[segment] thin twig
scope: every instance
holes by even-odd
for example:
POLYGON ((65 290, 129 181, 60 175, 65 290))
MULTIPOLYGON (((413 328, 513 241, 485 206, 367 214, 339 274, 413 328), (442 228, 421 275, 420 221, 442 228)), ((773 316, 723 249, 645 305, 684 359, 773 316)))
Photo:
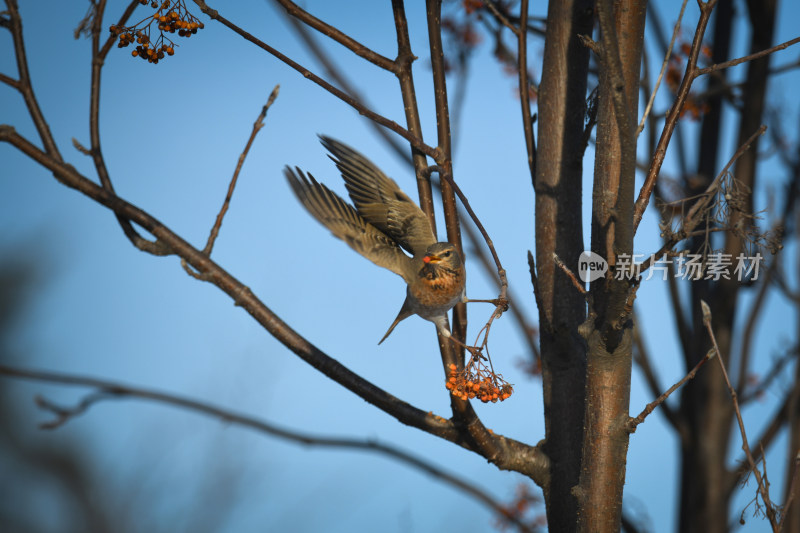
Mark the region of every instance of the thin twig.
MULTIPOLYGON (((511 30, 515 34, 519 36, 522 27, 527 26, 520 23, 520 28, 514 26, 504 13, 501 10, 497 5, 494 0, 484 0, 484 4, 494 17, 497 20, 504 26, 511 30)), ((524 17, 527 21, 527 10, 521 7, 520 18, 524 17)))
POLYGON ((764 482, 764 477, 758 467, 749 446, 743 420, 739 406, 737 394, 729 379, 727 371, 718 346, 712 326, 712 317, 710 308, 706 302, 701 300, 703 323, 708 332, 721 369, 730 394, 734 410, 742 439, 742 449, 744 450, 750 469, 756 477, 759 492, 765 505, 767 518, 775 531, 778 530, 777 514, 774 505, 770 499, 768 484, 764 482))
MULTIPOLYGON (((97 403, 113 399, 132 398, 151 401, 200 413, 225 422, 249 428, 268 435, 303 445, 340 448, 374 452, 391 457, 401 462, 419 469, 475 498, 495 512, 510 520, 523 531, 530 531, 525 524, 505 510, 504 506, 479 487, 443 470, 434 464, 399 448, 373 439, 359 439, 316 435, 279 427, 272 423, 201 401, 169 393, 88 377, 44 371, 32 370, 0 365, 0 375, 45 382, 88 387, 97 389, 82 398, 74 407, 61 406, 41 396, 36 397, 36 404, 42 409, 56 415, 54 420, 39 425, 44 429, 55 429, 86 412, 97 403)), ((437 418, 429 412, 428 417, 437 418)))
POLYGON ((533 129, 533 121, 530 106, 530 91, 527 67, 527 32, 525 29, 527 25, 528 13, 528 0, 522 0, 520 7, 520 26, 516 33, 518 38, 518 82, 520 95, 521 111, 529 170, 531 178, 535 181, 536 171, 536 147, 533 129))
POLYGON ((677 21, 674 26, 673 33, 658 76, 655 84, 636 132, 637 138, 643 130, 646 120, 651 110, 658 91, 671 56, 674 45, 680 30, 682 19, 688 0, 683 0, 677 21))
MULTIPOLYGON (((239 157, 224 200, 220 210, 212 227, 205 247, 202 251, 205 255, 210 256, 224 217, 228 209, 241 169, 258 132, 263 128, 266 115, 268 110, 278 96, 280 86, 276 85, 272 91, 266 103, 254 123, 253 128, 243 151, 239 157)), ((196 278, 201 279, 203 278, 189 267, 185 260, 181 259, 181 264, 185 271, 196 278)))
MULTIPOLYGON (((400 89, 407 127, 410 132, 423 139, 422 127, 417 99, 412 66, 416 58, 411 48, 408 24, 403 0, 391 0, 397 45, 397 62, 400 67, 396 73, 400 89)), ((432 186, 428 170, 428 161, 424 154, 411 146, 411 158, 416 177, 419 205, 427 217, 434 234, 437 235, 432 186)), ((439 346, 446 346, 442 341, 439 346)), ((446 344, 448 351, 450 346, 446 344)))
POLYGON ((635 431, 639 424, 641 424, 650 413, 661 404, 675 391, 682 386, 688 381, 694 378, 700 368, 710 359, 714 357, 716 353, 714 350, 710 350, 684 377, 669 388, 655 400, 647 405, 641 413, 636 418, 631 418, 628 422, 628 429, 631 433, 635 431))
MULTIPOLYGON (((761 455, 764 451, 769 449, 786 426, 790 409, 797 400, 800 389, 800 383, 795 383, 792 389, 784 395, 784 399, 766 423, 761 433, 754 439, 750 439, 756 444, 750 448, 754 450, 753 455, 755 461, 759 461, 761 455)), ((741 468, 738 472, 734 472, 729 478, 729 483, 722 489, 729 494, 749 475, 749 469, 745 468, 741 468)), ((744 454, 740 457, 735 459, 733 464, 744 465, 747 463, 747 458, 744 454)))
POLYGON ((701 11, 695 32, 685 72, 673 104, 668 113, 648 171, 634 207, 634 234, 637 229, 651 196, 671 139, 685 102, 689 95, 692 83, 696 77, 697 63, 702 45, 702 41, 712 12, 718 0, 711 0, 701 5, 701 11))
POLYGON ((572 283, 581 294, 586 298, 588 296, 588 292, 585 289, 582 282, 579 281, 575 275, 563 262, 554 251, 552 255, 554 261, 559 268, 568 276, 572 283))
MULTIPOLYGON (((643 337, 641 322, 634 312, 633 318, 636 325, 633 329, 633 339, 635 348, 633 352, 634 361, 639 367, 644 375, 645 380, 652 395, 656 397, 661 395, 662 388, 651 363, 651 358, 643 337)), ((673 409, 666 403, 660 403, 661 410, 667 420, 685 443, 688 435, 683 418, 673 409)))
POLYGON ((392 60, 363 45, 340 30, 315 17, 301 8, 296 4, 288 0, 273 0, 284 8, 288 14, 324 35, 330 38, 364 59, 383 69, 391 72, 395 72, 397 68, 397 64, 392 60))
POLYGON ((223 16, 216 10, 209 7, 204 0, 193 0, 203 13, 227 27, 248 41, 261 48, 344 102, 357 110, 360 114, 393 131, 411 143, 414 148, 435 159, 440 156, 439 150, 435 149, 424 143, 422 139, 401 126, 397 122, 390 120, 366 107, 356 99, 326 81, 290 58, 233 23, 223 16))
POLYGON ((665 241, 659 250, 647 258, 640 266, 640 274, 646 271, 652 264, 654 258, 659 258, 669 251, 679 242, 689 236, 694 229, 703 219, 703 212, 711 202, 720 186, 722 180, 728 173, 730 168, 750 147, 757 137, 764 134, 767 129, 766 125, 762 125, 740 146, 722 170, 702 194, 697 196, 701 198, 695 202, 683 219, 681 228, 665 241))
MULTIPOLYGON (((540 360, 540 355, 536 338, 536 327, 529 321, 528 317, 522 309, 517 303, 521 301, 508 286, 506 298, 508 302, 509 311, 514 318, 537 364, 540 360)), ((477 258, 488 276, 497 283, 499 289, 501 288, 499 279, 496 275, 496 271, 480 242, 480 238, 470 224, 461 225, 467 236, 467 240, 472 244, 472 252, 477 258)))
MULTIPOLYGON (((500 284, 500 291, 499 300, 506 300, 506 304, 499 304, 498 307, 505 307, 507 303, 507 292, 508 284, 506 272, 501 263, 492 240, 485 229, 480 220, 472 209, 469 201, 450 175, 444 173, 440 173, 440 177, 449 183, 460 200, 465 209, 483 237, 495 263, 500 284)), ((434 167, 437 171, 439 167, 434 167)))
POLYGON ((728 68, 747 62, 752 61, 781 50, 800 42, 800 36, 770 48, 735 59, 712 65, 704 68, 698 69, 694 72, 694 76, 697 77, 716 71, 728 68))
MULTIPOLYGON (((741 403, 745 404, 755 399, 760 398, 765 391, 769 390, 772 384, 782 371, 789 363, 798 358, 798 354, 800 354, 800 348, 796 345, 775 360, 770 369, 752 390, 746 391, 741 394, 741 403)), ((739 387, 743 387, 743 384, 739 387)))
MULTIPOLYGON (((346 69, 338 68, 329 54, 328 49, 317 42, 308 27, 300 21, 286 12, 283 12, 286 20, 297 32, 301 40, 306 46, 308 50, 322 66, 328 78, 332 80, 344 91, 367 108, 371 107, 365 97, 347 75, 346 69)), ((366 121, 376 134, 380 136, 399 157, 413 166, 413 162, 406 146, 389 130, 372 121, 366 121)), ((409 131, 415 133, 413 129, 409 127, 409 131)), ((394 74, 399 75, 399 70, 394 74)))
MULTIPOLYGON (((537 309, 541 312, 544 308, 543 302, 542 302, 538 279, 536 272, 536 268, 534 256, 532 252, 528 250, 527 258, 528 258, 529 271, 531 279, 532 288, 537 309)), ((550 332, 552 331, 552 326, 547 323, 540 323, 540 328, 550 332)), ((542 313, 539 315, 546 318, 546 314, 542 313)))

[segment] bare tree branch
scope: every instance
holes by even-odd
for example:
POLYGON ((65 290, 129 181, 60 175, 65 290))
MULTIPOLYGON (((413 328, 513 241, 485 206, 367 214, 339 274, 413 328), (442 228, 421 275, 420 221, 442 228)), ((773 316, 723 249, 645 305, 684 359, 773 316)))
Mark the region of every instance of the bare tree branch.
POLYGON ((740 410, 736 391, 733 387, 728 376, 722 356, 720 353, 716 338, 711 324, 712 320, 711 312, 707 303, 701 300, 703 319, 703 323, 707 330, 710 338, 714 347, 714 351, 716 355, 731 397, 735 414, 740 430, 742 441, 742 449, 744 450, 750 469, 756 477, 758 487, 758 491, 761 496, 766 510, 766 514, 773 530, 777 532, 779 528, 777 512, 769 496, 769 484, 765 482, 766 472, 762 475, 751 452, 748 442, 746 432, 740 410))
POLYGON ((22 31, 22 23, 17 4, 17 0, 6 0, 9 17, 9 27, 12 37, 19 79, 15 84, 9 77, 4 77, 3 81, 15 88, 21 93, 29 113, 43 145, 46 153, 58 160, 62 159, 47 122, 44 117, 33 90, 30 76, 22 31))
MULTIPOLYGON (((643 337, 641 333, 641 322, 634 314, 634 321, 636 325, 633 332, 634 348, 633 356, 634 362, 638 364, 644 375, 645 380, 652 395, 658 398, 661 394, 662 388, 659 383, 651 363, 651 358, 643 337)), ((685 423, 680 417, 680 415, 665 402, 666 396, 659 405, 665 417, 683 441, 687 438, 685 423)))
POLYGON ((694 79, 699 55, 702 46, 702 42, 712 11, 718 0, 710 0, 700 5, 701 11, 693 39, 686 69, 675 100, 667 115, 663 129, 655 151, 652 157, 651 165, 637 199, 634 210, 634 234, 637 229, 651 196, 672 136, 694 79))
MULTIPOLYGON (((101 146, 99 125, 101 76, 106 57, 116 39, 114 35, 107 37, 101 48, 101 39, 102 25, 107 0, 100 0, 96 7, 91 23, 92 49, 90 107, 89 124, 91 148, 89 152, 101 183, 104 188, 113 193, 114 189, 105 162, 101 146)), ((128 220, 115 213, 117 220, 126 236, 134 246, 141 250, 157 256, 169 254, 169 250, 159 241, 149 241, 140 235, 128 220)), ((136 0, 132 0, 118 21, 117 26, 124 26, 134 10, 140 3, 136 0)))
POLYGON ((286 0, 273 0, 284 8, 288 14, 324 35, 329 37, 354 53, 381 68, 391 72, 396 72, 398 65, 392 60, 379 54, 350 37, 340 30, 315 17, 302 9, 293 2, 286 0))
MULTIPOLYGON (((253 125, 252 131, 243 151, 240 155, 229 185, 226 196, 210 232, 206 245, 202 251, 203 254, 210 256, 212 249, 221 227, 224 216, 227 211, 242 167, 256 136, 264 125, 264 120, 268 110, 274 102, 278 95, 280 85, 276 85, 270 95, 253 125)), ((181 259, 181 264, 185 271, 192 276, 198 279, 202 279, 202 277, 189 267, 185 259, 181 259)))
POLYGON ((710 359, 715 356, 716 352, 710 350, 689 372, 689 373, 673 385, 652 402, 648 404, 638 416, 629 420, 628 425, 629 432, 635 432, 636 429, 654 409, 663 404, 670 395, 676 390, 682 386, 688 381, 694 378, 701 367, 710 359))
POLYGON ((694 77, 698 77, 709 73, 728 68, 747 62, 755 60, 773 53, 777 51, 783 50, 799 42, 800 42, 800 36, 770 48, 732 60, 712 65, 708 67, 698 69, 693 73, 694 77))
POLYGON ((536 148, 533 130, 533 121, 530 108, 530 89, 528 77, 527 62, 527 31, 526 31, 528 16, 528 0, 522 0, 520 8, 520 25, 516 32, 518 39, 518 80, 520 97, 522 121, 530 174, 532 179, 535 179, 536 173, 536 148))
POLYGON ((721 171, 707 188, 705 192, 700 195, 700 199, 696 201, 682 221, 682 225, 679 231, 673 233, 671 237, 667 239, 659 250, 647 258, 640 266, 640 273, 646 271, 652 264, 654 257, 658 258, 673 248, 679 242, 689 236, 692 232, 703 219, 703 212, 710 204, 718 188, 723 177, 727 175, 731 166, 748 150, 755 139, 766 132, 767 126, 763 125, 743 143, 721 171))
POLYGON ((387 456, 418 469, 474 498, 499 515, 510 521, 522 531, 531 531, 528 526, 506 510, 504 506, 479 487, 447 472, 433 463, 399 448, 373 439, 362 439, 316 435, 280 427, 269 422, 208 403, 169 393, 90 377, 0 365, 0 375, 44 382, 95 388, 94 392, 87 394, 74 407, 62 407, 40 396, 35 397, 38 407, 53 414, 56 418, 39 426, 45 429, 55 429, 86 412, 96 404, 107 400, 130 398, 146 400, 203 414, 226 423, 249 428, 265 434, 305 446, 338 448, 372 452, 387 456))
POLYGON ((655 84, 636 132, 637 137, 643 131, 645 123, 650 112, 671 56, 675 41, 679 33, 684 12, 688 0, 683 0, 677 21, 674 26, 673 33, 665 56, 655 84))
POLYGON ((397 123, 367 108, 354 98, 324 80, 301 65, 236 25, 223 16, 216 10, 209 7, 204 0, 193 0, 203 12, 212 19, 219 22, 250 42, 261 48, 300 73, 358 111, 362 115, 393 131, 411 143, 414 148, 435 159, 440 155, 439 151, 427 145, 418 136, 414 135, 397 123))
MULTIPOLYGON (((277 339, 309 364, 336 382, 404 423, 458 444, 473 451, 479 450, 472 439, 466 439, 459 428, 449 421, 431 419, 427 413, 389 394, 350 370, 299 335, 268 308, 244 285, 213 261, 146 212, 99 186, 80 174, 71 166, 57 161, 19 135, 10 125, 0 125, 0 142, 7 142, 52 172, 59 181, 136 223, 167 245, 171 252, 181 257, 207 280, 215 285, 232 298, 235 304, 242 307, 261 325, 277 339)), ((546 479, 545 458, 537 449, 498 435, 491 435, 495 451, 486 458, 504 468, 514 469, 541 481, 546 479)))
MULTIPOLYGON (((356 87, 354 83, 347 77, 344 69, 337 68, 332 59, 325 48, 319 45, 307 27, 297 19, 285 12, 285 17, 288 23, 295 29, 308 50, 324 68, 326 75, 348 94, 367 108, 371 108, 364 96, 356 87)), ((367 124, 387 143, 398 156, 413 167, 413 162, 405 146, 387 129, 368 119, 367 124)), ((400 76, 403 69, 396 70, 395 75, 400 76)), ((408 130, 419 136, 410 126, 408 130)))

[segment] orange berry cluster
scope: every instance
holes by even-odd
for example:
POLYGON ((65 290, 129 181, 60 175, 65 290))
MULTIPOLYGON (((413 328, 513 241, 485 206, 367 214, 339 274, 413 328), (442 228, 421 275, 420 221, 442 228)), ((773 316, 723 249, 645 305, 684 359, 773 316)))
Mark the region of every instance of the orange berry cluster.
POLYGON ((450 364, 449 369, 449 375, 445 385, 452 395, 464 400, 477 398, 485 403, 503 401, 510 397, 513 392, 513 387, 500 376, 494 373, 486 367, 479 364, 474 373, 468 368, 459 373, 455 364, 450 364))
POLYGON ((184 4, 184 0, 164 0, 160 2, 153 0, 139 0, 140 4, 149 6, 157 11, 132 27, 111 25, 110 30, 111 34, 119 37, 118 48, 124 48, 135 42, 138 46, 130 53, 134 57, 139 57, 151 63, 156 64, 166 56, 172 56, 176 45, 166 34, 178 34, 178 36, 187 38, 204 28, 204 24, 189 13, 184 4), (155 22, 160 33, 155 42, 151 41, 150 28, 155 22))

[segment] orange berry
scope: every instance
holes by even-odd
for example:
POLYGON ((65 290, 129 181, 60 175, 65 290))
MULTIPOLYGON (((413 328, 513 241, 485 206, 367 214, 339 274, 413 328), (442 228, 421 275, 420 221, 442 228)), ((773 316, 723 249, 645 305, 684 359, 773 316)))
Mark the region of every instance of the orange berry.
POLYGON ((138 52, 137 50, 133 50, 131 53, 131 54, 133 57, 137 57, 138 56, 138 52))

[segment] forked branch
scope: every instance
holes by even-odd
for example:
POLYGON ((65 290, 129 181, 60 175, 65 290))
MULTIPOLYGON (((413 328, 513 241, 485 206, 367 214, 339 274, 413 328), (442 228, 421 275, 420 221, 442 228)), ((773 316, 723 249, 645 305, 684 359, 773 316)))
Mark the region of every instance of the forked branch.
MULTIPOLYGON (((224 200, 219 212, 212 227, 205 247, 202 252, 206 255, 210 255, 222 224, 223 219, 228 209, 241 169, 258 132, 263 128, 265 119, 267 112, 278 96, 279 89, 279 85, 276 85, 253 125, 253 128, 243 151, 239 157, 224 200)), ((185 259, 181 259, 181 264, 185 271, 192 276, 198 279, 203 279, 201 275, 196 272, 189 267, 185 259)))

